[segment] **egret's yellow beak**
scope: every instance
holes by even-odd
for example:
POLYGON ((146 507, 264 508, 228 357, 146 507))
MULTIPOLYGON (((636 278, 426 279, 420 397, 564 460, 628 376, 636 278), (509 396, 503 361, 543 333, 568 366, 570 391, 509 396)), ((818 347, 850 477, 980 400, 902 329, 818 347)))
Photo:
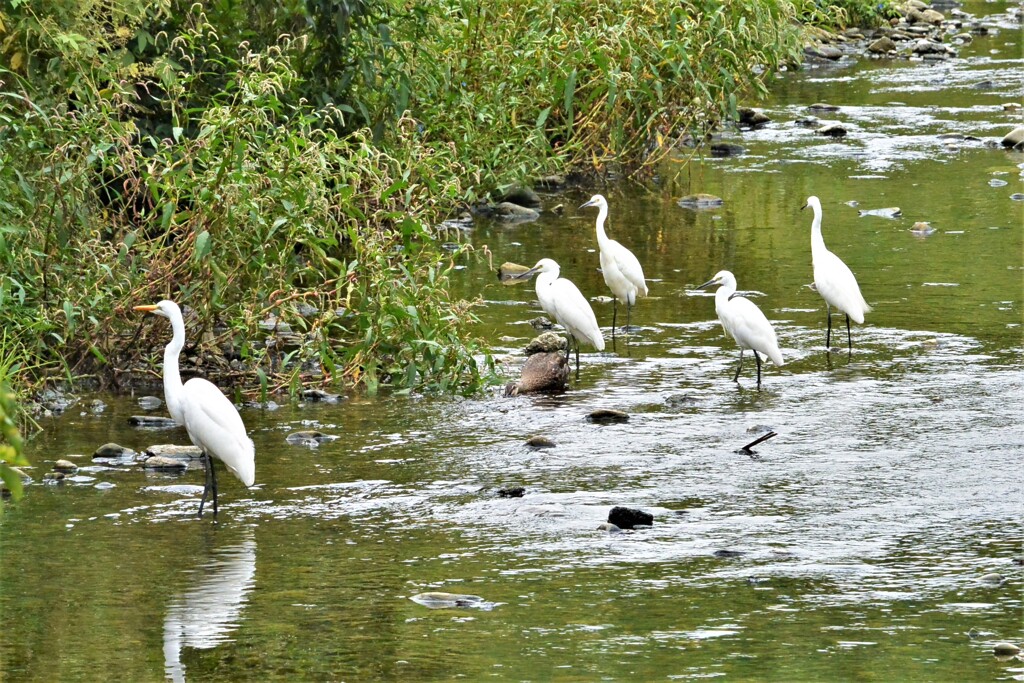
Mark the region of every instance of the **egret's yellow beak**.
POLYGON ((157 305, 140 305, 133 307, 133 310, 147 312, 153 312, 157 310, 157 305))

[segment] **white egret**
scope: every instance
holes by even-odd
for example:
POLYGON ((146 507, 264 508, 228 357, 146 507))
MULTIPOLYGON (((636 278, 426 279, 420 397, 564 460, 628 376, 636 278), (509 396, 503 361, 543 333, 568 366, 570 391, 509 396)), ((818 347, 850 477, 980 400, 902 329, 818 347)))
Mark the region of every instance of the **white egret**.
POLYGON ((525 280, 536 274, 536 294, 543 310, 567 331, 567 361, 575 339, 576 344, 576 370, 579 374, 579 341, 586 341, 600 352, 605 348, 604 339, 591 306, 574 283, 565 278, 559 277, 560 267, 553 259, 543 258, 535 266, 517 277, 525 280))
POLYGON ((731 335, 740 347, 740 358, 733 381, 738 381, 745 349, 751 349, 754 353, 757 364, 757 387, 761 387, 761 359, 758 352, 765 354, 776 366, 781 367, 784 363, 774 329, 761 310, 751 301, 736 293, 737 283, 734 275, 729 271, 719 271, 711 280, 699 286, 700 290, 712 285, 720 285, 715 295, 715 303, 716 313, 725 331, 731 335))
POLYGON ((603 227, 608 215, 608 203, 602 195, 596 194, 579 208, 596 206, 599 210, 596 222, 596 231, 600 252, 600 263, 605 282, 614 294, 612 335, 614 340, 617 311, 617 302, 622 301, 627 307, 627 318, 626 328, 628 332, 631 308, 635 305, 637 297, 647 296, 648 290, 641 265, 635 255, 620 243, 608 237, 603 227))
POLYGON ((815 196, 810 196, 803 208, 811 207, 814 213, 811 231, 812 258, 815 287, 826 303, 827 317, 826 350, 830 348, 831 322, 831 307, 835 307, 846 316, 846 323, 848 334, 848 349, 852 354, 852 338, 850 330, 850 319, 859 324, 863 323, 865 314, 871 310, 862 295, 856 279, 849 267, 837 256, 826 248, 821 232, 822 210, 819 199, 815 196))
POLYGON ((243 422, 236 408, 214 384, 202 378, 194 378, 183 384, 180 378, 178 358, 185 342, 185 328, 180 308, 172 301, 164 300, 155 305, 136 306, 135 310, 148 312, 170 319, 173 333, 172 340, 164 349, 163 378, 166 405, 176 424, 184 425, 192 443, 202 450, 206 479, 199 510, 200 518, 208 495, 212 492, 213 513, 217 516, 218 494, 216 478, 211 457, 219 459, 247 487, 253 486, 255 479, 254 444, 247 435, 243 422))

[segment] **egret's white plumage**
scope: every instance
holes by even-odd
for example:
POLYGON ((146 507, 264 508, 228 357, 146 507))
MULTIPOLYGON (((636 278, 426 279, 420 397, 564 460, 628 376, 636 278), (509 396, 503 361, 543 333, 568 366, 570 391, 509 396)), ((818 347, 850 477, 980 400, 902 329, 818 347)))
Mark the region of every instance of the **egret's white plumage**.
POLYGON ((584 340, 599 351, 605 348, 604 339, 591 306, 574 283, 565 278, 559 277, 560 271, 559 265, 551 259, 541 259, 534 267, 518 277, 527 278, 536 273, 536 294, 543 310, 565 329, 569 336, 567 352, 567 357, 572 345, 572 340, 576 339, 577 372, 579 363, 579 342, 584 340))
POLYGON ((642 267, 635 255, 623 245, 607 236, 604 227, 608 214, 608 202, 602 195, 596 194, 579 208, 596 206, 599 210, 596 222, 596 233, 599 246, 601 268, 605 282, 614 295, 612 332, 614 337, 617 309, 617 302, 622 301, 627 307, 627 328, 628 330, 630 312, 638 297, 647 296, 648 291, 642 267))
POLYGON ((757 352, 765 354, 777 366, 782 366, 784 362, 774 329, 759 307, 750 300, 736 294, 737 284, 735 277, 730 271, 722 270, 711 279, 699 287, 703 288, 713 285, 720 285, 715 295, 715 303, 716 313, 725 331, 732 336, 741 349, 739 362, 733 381, 737 380, 741 369, 744 349, 750 349, 754 352, 757 365, 757 385, 760 386, 761 359, 757 352))
POLYGON ((164 349, 163 381, 167 408, 176 423, 185 427, 190 439, 206 455, 207 481, 200 507, 200 517, 208 493, 212 487, 214 515, 217 511, 217 490, 211 457, 219 459, 247 488, 255 483, 254 445, 247 435, 242 419, 234 406, 214 384, 202 378, 194 378, 182 384, 179 371, 179 356, 185 341, 184 323, 180 309, 175 302, 164 300, 155 305, 138 306, 134 309, 152 313, 170 319, 173 333, 171 342, 164 349))
POLYGON ((826 303, 828 319, 826 341, 826 348, 830 345, 831 323, 831 307, 835 307, 847 316, 848 346, 852 351, 852 338, 850 334, 850 319, 859 324, 864 322, 865 314, 871 310, 862 295, 856 279, 849 267, 837 256, 826 248, 821 232, 822 210, 820 200, 815 196, 809 196, 804 208, 811 207, 814 213, 811 231, 812 258, 815 287, 826 303))

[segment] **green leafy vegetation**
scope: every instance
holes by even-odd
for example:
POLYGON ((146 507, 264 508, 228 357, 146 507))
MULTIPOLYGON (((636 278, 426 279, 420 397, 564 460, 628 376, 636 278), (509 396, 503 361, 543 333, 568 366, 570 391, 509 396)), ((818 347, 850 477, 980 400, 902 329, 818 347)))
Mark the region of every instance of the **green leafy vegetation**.
POLYGON ((16 331, 24 359, 11 381, 26 384, 47 375, 112 381, 163 342, 165 330, 140 325, 130 306, 170 297, 195 310, 191 332, 211 373, 231 374, 262 394, 324 380, 364 386, 471 392, 494 374, 490 359, 470 333, 473 302, 451 300, 448 283, 458 261, 471 257, 470 248, 436 226, 447 216, 500 187, 558 170, 616 166, 641 173, 689 133, 700 133, 734 113, 738 101, 764 92, 764 76, 800 54, 795 9, 789 1, 652 3, 634 0, 469 2, 428 0, 412 5, 383 1, 308 0, 272 4, 64 0, 42 4, 12 0, 0 14, 0 81, 0 305, 16 331), (287 335, 262 332, 259 324, 272 318, 287 335))

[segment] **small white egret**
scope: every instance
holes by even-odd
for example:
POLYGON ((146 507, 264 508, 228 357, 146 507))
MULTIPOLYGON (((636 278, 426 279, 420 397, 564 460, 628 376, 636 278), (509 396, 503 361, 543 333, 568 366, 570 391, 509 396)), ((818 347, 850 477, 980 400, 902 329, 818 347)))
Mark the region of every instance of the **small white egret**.
POLYGON ((164 349, 163 378, 166 405, 176 424, 184 425, 192 443, 202 450, 206 480, 199 510, 200 518, 208 495, 212 493, 213 513, 217 516, 218 494, 216 478, 211 457, 219 459, 247 488, 255 483, 254 443, 248 438, 243 422, 236 408, 214 384, 202 378, 194 378, 183 384, 179 372, 179 355, 185 343, 185 329, 180 307, 172 301, 164 300, 155 305, 135 306, 134 310, 152 313, 170 319, 173 333, 172 340, 164 349))
POLYGON ((699 286, 699 290, 715 284, 720 286, 715 295, 715 303, 716 313, 725 331, 731 335, 740 347, 740 358, 733 381, 738 381, 745 349, 751 349, 754 353, 757 364, 757 387, 761 387, 761 359, 757 352, 765 354, 775 365, 780 367, 784 364, 774 328, 756 304, 736 293, 737 283, 733 273, 724 270, 719 272, 710 280, 699 286))
POLYGON ((553 259, 543 258, 534 267, 518 276, 522 279, 527 279, 536 274, 536 294, 543 310, 565 329, 568 335, 566 356, 567 362, 575 339, 576 367, 577 375, 579 371, 579 341, 586 341, 600 352, 605 348, 605 343, 594 313, 588 302, 574 283, 565 278, 559 277, 560 267, 553 259))
POLYGON ((596 206, 599 210, 596 222, 596 231, 600 252, 600 263, 605 282, 614 294, 612 335, 614 343, 617 311, 617 302, 622 301, 627 307, 627 316, 626 328, 628 332, 631 308, 635 305, 637 297, 647 296, 648 290, 641 265, 635 255, 620 243, 608 237, 603 227, 608 215, 608 203, 602 195, 596 194, 579 208, 596 206))
POLYGON ((827 317, 826 350, 830 348, 831 322, 831 307, 835 307, 846 316, 846 323, 848 334, 848 350, 852 354, 852 338, 850 330, 850 319, 859 324, 863 323, 865 314, 871 310, 862 295, 856 279, 849 267, 837 256, 826 248, 821 232, 822 210, 820 200, 815 196, 810 196, 802 209, 811 207, 814 213, 811 231, 812 258, 815 287, 826 303, 827 317))

